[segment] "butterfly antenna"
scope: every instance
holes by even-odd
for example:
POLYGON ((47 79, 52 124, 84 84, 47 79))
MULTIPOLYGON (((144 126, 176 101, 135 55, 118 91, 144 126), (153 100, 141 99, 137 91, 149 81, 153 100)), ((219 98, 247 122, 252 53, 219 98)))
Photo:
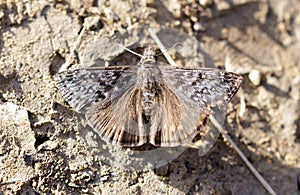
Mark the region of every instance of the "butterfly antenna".
POLYGON ((170 49, 176 48, 174 49, 179 48, 179 50, 182 46, 182 44, 180 43, 175 43, 170 49))
POLYGON ((181 48, 181 43, 175 43, 172 47, 168 48, 165 48, 167 49, 163 52, 158 53, 157 55, 165 55, 163 54, 174 48, 176 49, 177 48, 181 48))
POLYGON ((144 56, 140 54, 136 52, 135 52, 124 46, 123 46, 125 50, 129 52, 142 58, 144 56))
POLYGON ((157 36, 154 31, 150 28, 148 30, 151 36, 156 43, 160 49, 162 53, 167 60, 171 66, 173 66, 177 67, 177 64, 175 62, 168 53, 167 50, 157 36))
MULTIPOLYGON (((171 66, 175 66, 176 67, 178 66, 174 60, 172 59, 168 52, 168 51, 164 46, 155 33, 150 27, 148 30, 151 36, 156 43, 160 49, 161 50, 161 54, 157 54, 159 55, 163 54, 166 59, 171 66)), ((180 43, 176 43, 169 49, 176 48, 180 48, 182 44, 180 43)), ((189 61, 191 60, 186 59, 189 61)))

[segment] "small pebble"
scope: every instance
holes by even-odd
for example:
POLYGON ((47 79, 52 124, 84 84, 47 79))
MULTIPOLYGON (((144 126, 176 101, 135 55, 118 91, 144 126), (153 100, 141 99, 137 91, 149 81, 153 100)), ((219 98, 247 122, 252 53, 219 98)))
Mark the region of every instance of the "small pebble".
POLYGON ((206 29, 205 25, 203 23, 197 22, 193 25, 193 29, 196 31, 205 31, 206 29))
POLYGON ((155 5, 155 4, 154 0, 146 0, 146 5, 150 7, 156 6, 155 5))
POLYGON ((199 0, 199 4, 204 7, 207 7, 213 4, 213 0, 199 0))
POLYGON ((259 71, 255 69, 254 69, 250 71, 249 76, 248 74, 249 79, 253 85, 258 86, 260 84, 261 80, 261 75, 260 71, 259 71))
POLYGON ((219 11, 225 11, 230 9, 231 7, 230 3, 226 1, 222 1, 216 4, 218 12, 219 11))
POLYGON ((155 170, 156 175, 163 176, 168 176, 169 174, 170 169, 170 165, 168 164, 165 165, 160 167, 157 167, 155 170))
POLYGON ((206 166, 206 168, 208 171, 212 170, 213 167, 209 164, 206 166))
POLYGON ((43 151, 41 150, 46 151, 46 150, 48 151, 52 151, 56 150, 59 146, 59 141, 55 140, 57 141, 47 140, 49 141, 46 141, 37 147, 38 152, 39 151, 43 151))
POLYGON ((94 16, 90 17, 88 17, 84 19, 84 25, 86 29, 93 30, 99 29, 101 25, 99 24, 101 24, 99 18, 100 17, 94 16))
POLYGON ((2 19, 5 15, 1 9, 0 14, 0 19, 2 19))

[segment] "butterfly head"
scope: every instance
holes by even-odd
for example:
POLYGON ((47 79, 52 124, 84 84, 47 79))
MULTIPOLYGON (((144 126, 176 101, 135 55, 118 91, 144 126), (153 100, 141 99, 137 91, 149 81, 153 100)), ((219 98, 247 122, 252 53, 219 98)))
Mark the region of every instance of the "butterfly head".
POLYGON ((156 61, 154 56, 156 55, 156 54, 153 48, 149 46, 147 49, 146 48, 143 54, 143 56, 140 61, 141 61, 142 64, 149 63, 155 63, 155 61, 156 61))

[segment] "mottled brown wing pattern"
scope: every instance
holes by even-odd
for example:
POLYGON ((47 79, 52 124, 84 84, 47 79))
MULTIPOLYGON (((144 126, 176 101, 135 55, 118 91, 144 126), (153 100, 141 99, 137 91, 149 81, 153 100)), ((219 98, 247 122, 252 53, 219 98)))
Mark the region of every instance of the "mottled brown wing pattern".
POLYGON ((67 101, 76 111, 84 113, 89 124, 104 140, 120 145, 127 146, 136 146, 141 145, 147 142, 147 137, 145 133, 141 109, 138 102, 140 101, 140 90, 135 88, 135 79, 136 67, 129 66, 127 67, 113 67, 103 68, 81 69, 59 73, 55 79, 60 92, 67 101))
POLYGON ((188 145, 192 140, 198 132, 197 128, 200 120, 203 116, 207 116, 202 113, 197 108, 192 106, 186 102, 183 102, 172 90, 165 86, 163 86, 160 94, 157 95, 157 105, 156 105, 151 118, 151 125, 150 129, 149 136, 150 143, 154 145, 159 146, 171 147, 181 145, 188 145))
POLYGON ((147 142, 148 136, 146 133, 145 126, 143 122, 142 109, 140 105, 141 98, 140 97, 141 94, 139 90, 131 86, 125 93, 115 97, 110 103, 110 105, 104 109, 100 107, 95 106, 91 108, 86 114, 87 121, 92 128, 98 132, 103 139, 110 142, 114 144, 125 146, 139 146, 147 142))
POLYGON ((161 66, 162 80, 164 83, 160 94, 157 95, 157 103, 158 105, 153 113, 150 132, 150 142, 154 145, 168 146, 187 145, 202 129, 204 124, 206 124, 209 115, 212 114, 212 107, 218 106, 221 107, 226 105, 237 92, 242 82, 242 77, 236 74, 216 69, 208 69, 204 68, 198 69, 184 68, 165 66, 161 66))

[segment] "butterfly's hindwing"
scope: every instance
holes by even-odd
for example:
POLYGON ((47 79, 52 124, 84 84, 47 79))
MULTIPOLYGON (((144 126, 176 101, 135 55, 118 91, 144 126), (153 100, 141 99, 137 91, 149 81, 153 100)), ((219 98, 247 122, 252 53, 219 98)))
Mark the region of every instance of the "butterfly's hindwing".
POLYGON ((193 107, 186 103, 181 101, 181 100, 172 90, 165 86, 164 85, 159 95, 158 93, 156 104, 154 108, 153 114, 151 117, 151 124, 149 136, 150 136, 150 143, 154 145, 161 146, 171 147, 172 146, 185 145, 189 144, 196 134, 198 133, 197 128, 199 121, 203 115, 196 107, 193 107))
POLYGON ((139 90, 132 86, 122 94, 120 94, 113 99, 108 107, 104 109, 102 108, 93 107, 90 111, 87 112, 86 117, 91 127, 99 133, 104 140, 120 145, 125 146, 138 146, 143 144, 147 142, 148 137, 145 131, 142 114, 142 107, 140 107, 141 102, 141 94, 139 90))

